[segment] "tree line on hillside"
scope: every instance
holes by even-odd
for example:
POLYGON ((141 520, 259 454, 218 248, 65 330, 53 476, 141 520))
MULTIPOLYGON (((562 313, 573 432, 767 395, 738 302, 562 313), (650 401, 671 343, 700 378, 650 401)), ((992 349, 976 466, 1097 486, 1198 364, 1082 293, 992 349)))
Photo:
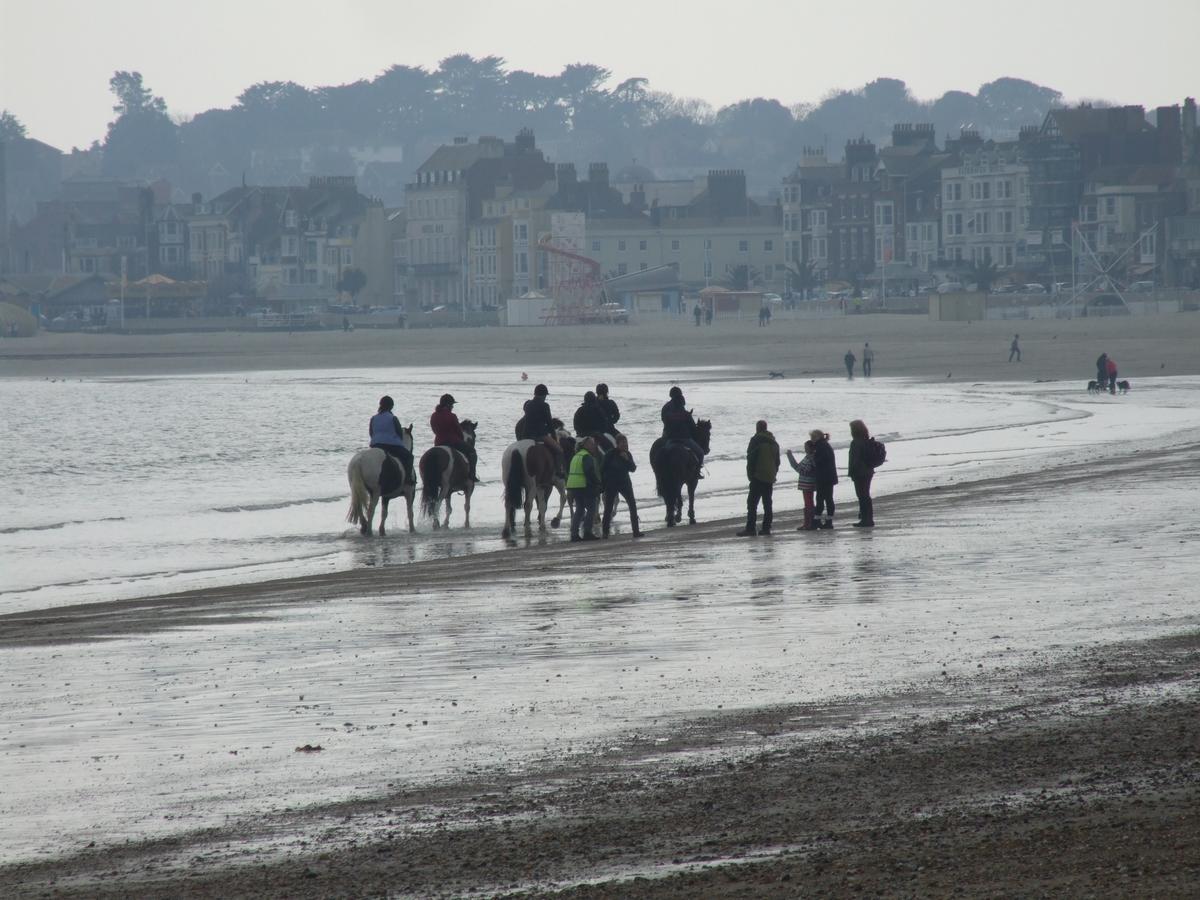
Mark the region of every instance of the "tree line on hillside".
MULTIPOLYGON (((894 122, 933 122, 940 140, 966 126, 998 138, 1013 137, 1022 125, 1036 123, 1063 98, 1058 91, 1016 78, 1002 78, 981 86, 977 92, 949 91, 933 101, 916 100, 903 81, 882 77, 858 89, 834 91, 817 104, 788 107, 776 99, 756 97, 715 109, 705 101, 653 90, 646 78, 629 77, 610 87, 611 71, 587 62, 568 65, 555 76, 508 68, 502 57, 460 54, 444 58, 436 69, 397 64, 373 78, 335 86, 308 88, 293 82, 263 82, 247 88, 230 108, 212 109, 186 119, 172 119, 167 100, 154 94, 138 72, 117 71, 109 82, 116 101, 106 136, 84 152, 99 173, 125 177, 168 175, 187 191, 204 185, 204 177, 217 163, 234 177, 254 169, 257 160, 294 154, 297 148, 317 148, 308 165, 326 174, 353 174, 349 147, 403 145, 406 165, 414 169, 431 148, 458 135, 494 134, 509 139, 526 126, 563 161, 605 161, 618 169, 634 160, 662 174, 714 167, 742 167, 755 187, 773 185, 794 165, 804 146, 825 147, 831 159, 839 159, 846 139, 864 136, 886 145, 894 122)), ((6 114, 4 129, 15 132, 21 124, 6 114)))

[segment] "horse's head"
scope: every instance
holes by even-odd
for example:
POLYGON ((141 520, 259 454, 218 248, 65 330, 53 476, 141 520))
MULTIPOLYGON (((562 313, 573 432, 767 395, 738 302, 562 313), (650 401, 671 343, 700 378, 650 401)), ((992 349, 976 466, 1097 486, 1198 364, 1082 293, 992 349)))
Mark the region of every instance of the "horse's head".
POLYGON ((477 423, 470 420, 463 419, 460 423, 460 427, 467 442, 474 446, 476 438, 477 423))
POLYGON ((704 450, 706 454, 710 451, 710 442, 712 427, 711 420, 701 419, 697 421, 697 441, 704 450))
POLYGON ((411 452, 413 449, 414 444, 413 431, 414 426, 411 422, 407 427, 401 427, 401 436, 402 444, 411 452))

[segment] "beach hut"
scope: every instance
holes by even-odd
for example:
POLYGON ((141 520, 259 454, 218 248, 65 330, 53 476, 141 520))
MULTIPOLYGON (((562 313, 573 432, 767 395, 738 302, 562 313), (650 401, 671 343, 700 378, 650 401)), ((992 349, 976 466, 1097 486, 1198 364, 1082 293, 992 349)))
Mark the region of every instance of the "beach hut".
POLYGON ((531 290, 516 298, 508 299, 506 306, 506 326, 531 326, 544 324, 547 317, 551 315, 555 305, 555 300, 539 291, 531 290))

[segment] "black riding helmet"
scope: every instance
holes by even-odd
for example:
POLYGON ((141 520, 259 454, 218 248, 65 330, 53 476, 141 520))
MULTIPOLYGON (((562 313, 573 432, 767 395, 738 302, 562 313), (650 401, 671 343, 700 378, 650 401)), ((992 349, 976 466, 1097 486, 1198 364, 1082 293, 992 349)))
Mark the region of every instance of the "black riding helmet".
POLYGON ((669 397, 672 399, 683 399, 683 394, 681 388, 677 386, 673 386, 669 392, 669 397))
POLYGON ((535 396, 541 396, 548 395, 549 391, 545 384, 540 383, 535 387, 534 392, 535 396))
POLYGON ((451 394, 447 393, 442 395, 439 401, 439 405, 444 406, 452 406, 457 402, 451 394))
POLYGON ((393 410, 394 402, 390 396, 385 395, 379 399, 379 411, 381 412, 393 410))
POLYGON ((602 397, 607 397, 609 393, 609 389, 607 383, 601 383, 596 386, 595 393, 602 397))

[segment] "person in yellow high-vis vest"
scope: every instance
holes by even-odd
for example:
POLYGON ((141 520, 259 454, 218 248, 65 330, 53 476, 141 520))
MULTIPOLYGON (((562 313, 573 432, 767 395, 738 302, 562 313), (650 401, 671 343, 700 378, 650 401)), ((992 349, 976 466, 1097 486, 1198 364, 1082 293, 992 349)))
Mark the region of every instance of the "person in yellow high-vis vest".
POLYGON ((597 503, 601 490, 601 481, 597 459, 599 454, 594 440, 589 437, 581 441, 576 453, 572 458, 566 483, 568 497, 573 504, 570 541, 594 540, 598 539, 593 530, 593 524, 597 503), (582 525, 584 534, 580 534, 582 525))

